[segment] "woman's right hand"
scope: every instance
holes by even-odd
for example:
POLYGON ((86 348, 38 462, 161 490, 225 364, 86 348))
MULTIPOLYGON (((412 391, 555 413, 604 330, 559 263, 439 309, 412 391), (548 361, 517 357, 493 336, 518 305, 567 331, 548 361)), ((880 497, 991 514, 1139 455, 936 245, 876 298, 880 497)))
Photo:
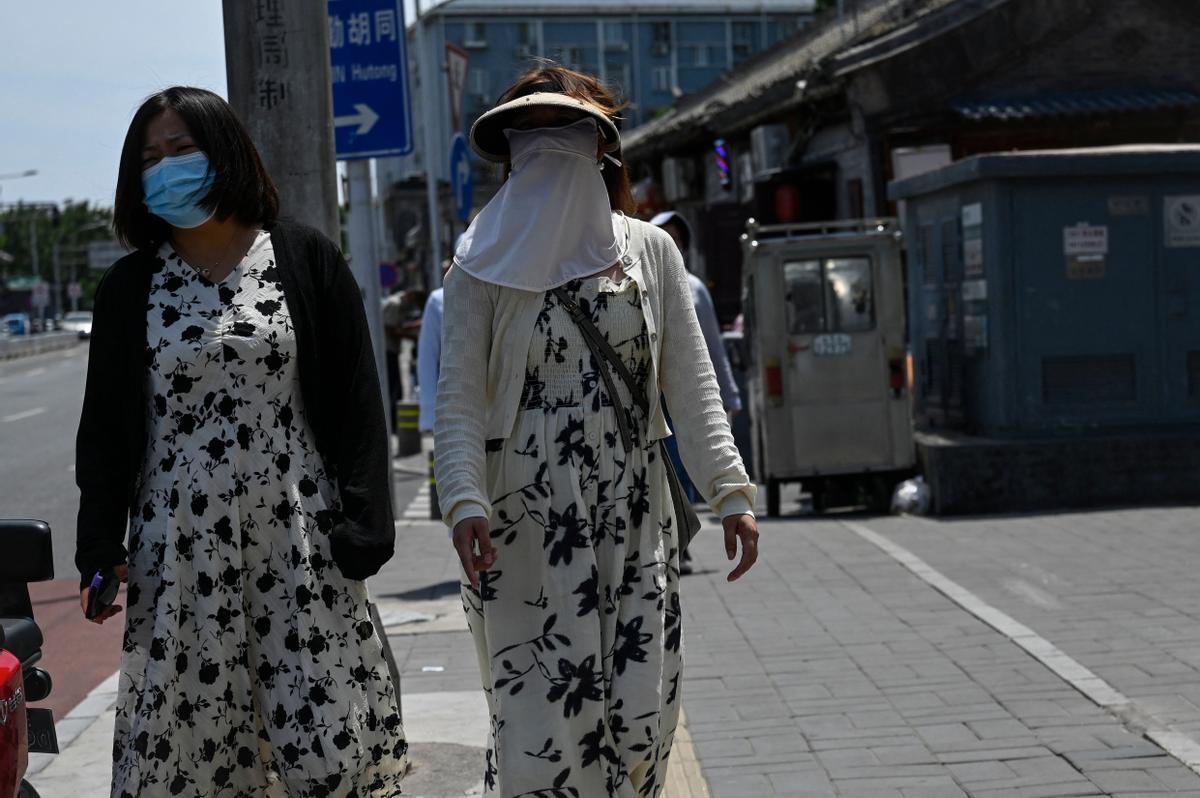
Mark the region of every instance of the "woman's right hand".
MULTIPOLYGON (((108 619, 116 615, 122 611, 122 605, 113 604, 108 607, 96 618, 87 620, 96 624, 102 624, 108 619)), ((113 572, 122 584, 128 582, 128 566, 124 564, 112 567, 113 572)), ((87 603, 88 599, 89 588, 83 588, 81 591, 81 608, 86 620, 87 603)))
POLYGON ((460 558, 461 564, 473 588, 478 590, 479 586, 478 572, 488 570, 495 563, 497 554, 490 539, 488 518, 480 517, 471 517, 459 521, 453 528, 453 545, 460 558))

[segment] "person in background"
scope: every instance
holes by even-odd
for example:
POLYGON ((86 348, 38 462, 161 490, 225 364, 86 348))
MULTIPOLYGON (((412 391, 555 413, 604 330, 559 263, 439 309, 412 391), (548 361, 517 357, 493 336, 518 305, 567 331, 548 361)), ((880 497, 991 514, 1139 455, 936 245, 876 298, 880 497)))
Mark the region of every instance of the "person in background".
POLYGON ((403 397, 403 384, 401 376, 400 358, 404 333, 403 329, 406 291, 398 290, 382 298, 382 323, 384 332, 386 373, 389 402, 388 412, 394 414, 396 405, 403 397))
MULTIPOLYGON (((687 276, 698 321, 718 380, 722 402, 731 422, 742 407, 741 397, 725 349, 711 296, 704 282, 692 272, 689 267, 687 276)), ((651 223, 663 229, 670 234, 688 265, 691 240, 691 230, 684 217, 674 211, 664 211, 651 218, 651 223)), ((694 502, 699 499, 699 494, 683 466, 676 440, 673 436, 667 440, 667 446, 682 485, 690 500, 694 502)), ((693 572, 690 552, 684 551, 680 566, 680 572, 685 575, 693 572)))
MULTIPOLYGON (((443 289, 440 287, 431 291, 425 304, 420 326, 417 348, 417 376, 419 392, 419 429, 422 434, 432 434, 434 428, 437 387, 440 372, 441 338, 443 311, 443 289)), ((449 269, 451 261, 448 259, 443 265, 443 273, 449 269)))
MULTIPOLYGON (((337 246, 316 230, 279 219, 279 195, 247 131, 225 100, 208 90, 174 86, 150 96, 134 114, 120 156, 114 213, 114 231, 133 251, 107 270, 98 287, 76 452, 76 480, 80 491, 76 556, 85 618, 90 583, 112 577, 128 582, 125 632, 115 721, 111 797, 260 796, 388 798, 398 795, 406 767, 406 743, 380 631, 372 624, 366 582, 395 551, 387 436, 370 336, 359 288, 337 246)), ((114 604, 90 620, 105 623, 122 609, 114 604)))

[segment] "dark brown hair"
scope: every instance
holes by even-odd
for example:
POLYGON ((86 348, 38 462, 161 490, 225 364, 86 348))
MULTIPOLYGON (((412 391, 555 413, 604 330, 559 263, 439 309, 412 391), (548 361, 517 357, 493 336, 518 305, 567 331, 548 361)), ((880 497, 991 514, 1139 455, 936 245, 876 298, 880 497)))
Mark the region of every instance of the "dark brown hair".
MULTIPOLYGON (((538 92, 550 92, 564 94, 597 107, 611 119, 620 130, 622 120, 617 114, 626 107, 626 103, 620 102, 604 84, 590 75, 552 64, 543 64, 524 73, 503 93, 497 102, 497 106, 514 99, 538 92)), ((604 169, 602 173, 612 209, 632 216, 636 209, 627 169, 606 160, 604 169)), ((610 154, 618 161, 623 161, 620 149, 610 154)))
POLYGON ((175 86, 148 97, 134 114, 122 148, 115 196, 113 228, 119 239, 131 248, 155 248, 169 237, 170 227, 165 221, 150 213, 144 203, 142 156, 147 128, 152 120, 168 109, 179 115, 200 150, 206 154, 216 183, 200 204, 222 220, 233 217, 243 224, 268 226, 276 220, 279 210, 278 193, 249 134, 228 103, 213 92, 195 87, 175 86))

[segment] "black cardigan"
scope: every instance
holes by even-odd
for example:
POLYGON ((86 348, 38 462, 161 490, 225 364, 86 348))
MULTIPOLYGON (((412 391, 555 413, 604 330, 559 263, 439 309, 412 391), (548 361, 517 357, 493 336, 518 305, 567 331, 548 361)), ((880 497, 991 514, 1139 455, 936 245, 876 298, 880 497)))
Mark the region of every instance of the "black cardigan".
MULTIPOLYGON (((393 554, 395 537, 389 479, 389 443, 378 377, 360 291, 338 248, 318 231, 294 223, 278 222, 268 227, 286 300, 295 331, 301 395, 318 450, 339 491, 342 512, 330 530, 332 558, 346 577, 359 580, 377 572, 393 554)), ((85 587, 96 571, 126 562, 126 522, 135 503, 148 442, 147 312, 152 275, 159 256, 154 252, 138 251, 121 258, 104 275, 96 292, 86 387, 76 449, 76 482, 80 491, 77 536, 76 564, 85 587)))

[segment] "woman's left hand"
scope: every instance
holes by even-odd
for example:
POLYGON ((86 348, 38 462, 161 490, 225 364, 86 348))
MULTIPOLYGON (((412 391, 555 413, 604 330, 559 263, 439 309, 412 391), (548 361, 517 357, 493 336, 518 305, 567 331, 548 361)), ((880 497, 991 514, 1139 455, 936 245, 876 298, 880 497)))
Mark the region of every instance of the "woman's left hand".
POLYGON ((728 575, 727 580, 731 582, 737 580, 755 564, 758 556, 758 544, 759 534, 755 518, 747 513, 723 518, 724 536, 727 558, 732 561, 737 554, 738 542, 740 538, 742 551, 741 560, 734 570, 728 575))

